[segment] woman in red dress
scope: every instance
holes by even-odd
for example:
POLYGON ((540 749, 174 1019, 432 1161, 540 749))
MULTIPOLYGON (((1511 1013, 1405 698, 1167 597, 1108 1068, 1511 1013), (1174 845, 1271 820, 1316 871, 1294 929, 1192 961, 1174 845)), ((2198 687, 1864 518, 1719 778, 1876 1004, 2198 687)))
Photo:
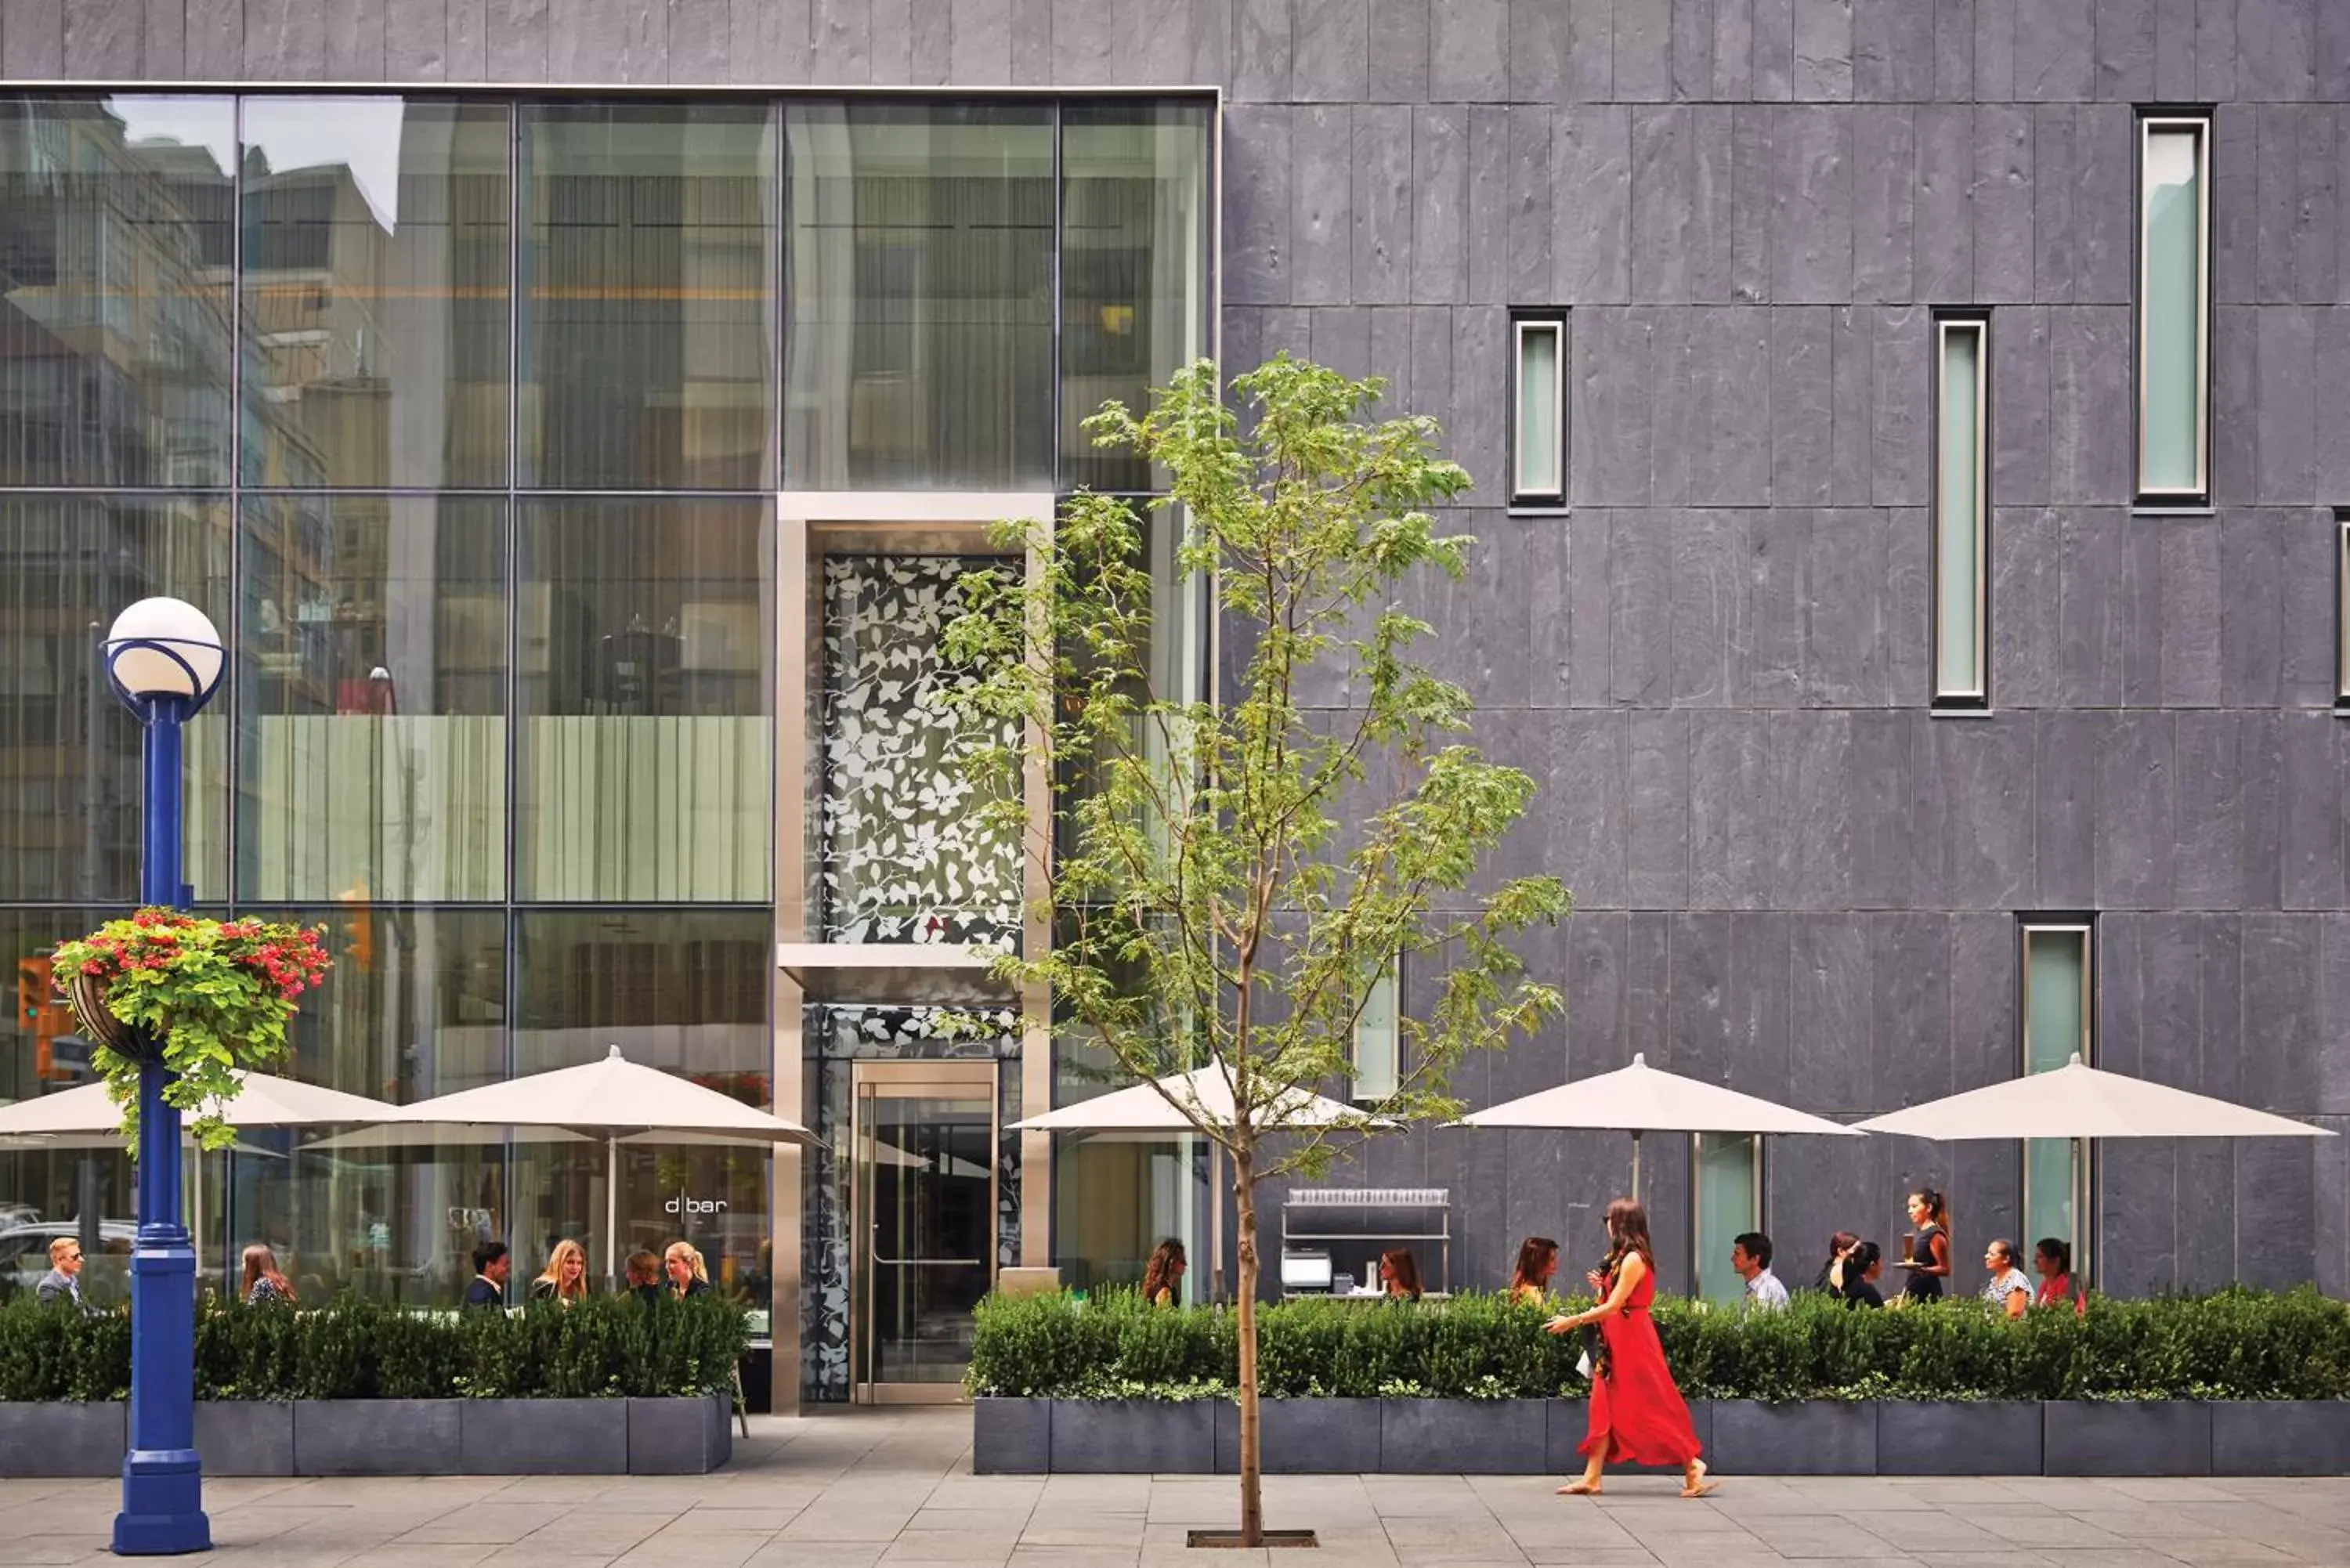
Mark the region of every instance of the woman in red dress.
POLYGON ((1604 1350, 1592 1369, 1588 1435, 1579 1449, 1588 1459, 1582 1479, 1558 1489, 1562 1495, 1599 1495, 1607 1461, 1682 1469, 1684 1498, 1700 1498, 1713 1490, 1685 1403, 1672 1381, 1649 1311, 1655 1292, 1653 1259, 1645 1210, 1635 1200, 1621 1198, 1611 1204, 1606 1216, 1612 1247, 1605 1272, 1588 1276, 1604 1299, 1587 1312, 1552 1318, 1545 1327, 1559 1334, 1595 1322, 1600 1324, 1604 1350))

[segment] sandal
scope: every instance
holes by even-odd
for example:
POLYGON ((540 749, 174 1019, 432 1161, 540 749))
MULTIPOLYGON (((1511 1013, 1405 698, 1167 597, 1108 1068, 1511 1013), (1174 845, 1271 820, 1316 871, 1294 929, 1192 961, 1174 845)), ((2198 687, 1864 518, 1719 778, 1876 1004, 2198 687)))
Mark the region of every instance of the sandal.
POLYGON ((1684 1499, 1695 1500, 1705 1497, 1717 1490, 1719 1482, 1709 1479, 1709 1469, 1700 1460, 1694 1466, 1694 1480, 1687 1480, 1679 1495, 1684 1499))
POLYGON ((1598 1496, 1602 1494, 1601 1483, 1593 1483, 1578 1480, 1556 1489, 1556 1494, 1563 1496, 1598 1496))

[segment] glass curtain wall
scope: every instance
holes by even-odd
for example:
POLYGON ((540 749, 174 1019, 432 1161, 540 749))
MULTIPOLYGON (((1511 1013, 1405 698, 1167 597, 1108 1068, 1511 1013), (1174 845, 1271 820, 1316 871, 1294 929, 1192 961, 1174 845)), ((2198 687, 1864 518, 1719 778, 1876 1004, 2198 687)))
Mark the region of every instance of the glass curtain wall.
MULTIPOLYGON (((295 1074, 399 1103, 622 1050, 764 1105, 771 1036, 775 489, 1149 489, 1164 477, 1088 446, 1078 423, 1105 397, 1134 402, 1210 345, 1210 109, 1203 104, 704 99, 520 102, 488 93, 161 95, 0 94, 0 933, 25 963, 137 894, 139 727, 103 688, 97 637, 135 598, 171 593, 206 610, 234 650, 228 687, 187 737, 187 873, 196 904, 324 923, 338 969, 295 1025, 295 1074)), ((210 1274, 244 1241, 269 1241, 307 1301, 349 1290, 423 1303, 455 1300, 478 1241, 505 1239, 534 1272, 554 1237, 577 1235, 601 1263, 608 1160, 602 1147, 541 1143, 429 1149, 328 1129, 322 1137, 250 1134, 210 1170, 203 1255, 210 1274)), ((690 1235, 730 1290, 765 1304, 765 1154, 625 1148, 619 1162, 619 1248, 690 1235)), ((131 1222, 127 1164, 106 1150, 0 1151, 0 1229, 131 1222)), ((0 1100, 86 1082, 86 1056, 34 969, 21 969, 17 1018, 0 1049, 0 1100)), ((1202 665, 1205 595, 1170 583, 1165 674, 1202 665)), ((948 901, 981 925, 1007 919, 992 883, 948 901)))

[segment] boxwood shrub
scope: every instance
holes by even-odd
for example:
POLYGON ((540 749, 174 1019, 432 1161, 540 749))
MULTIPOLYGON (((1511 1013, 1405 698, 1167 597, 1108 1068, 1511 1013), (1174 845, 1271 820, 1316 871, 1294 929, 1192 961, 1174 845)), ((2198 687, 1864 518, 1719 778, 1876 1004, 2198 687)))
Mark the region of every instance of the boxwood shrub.
MULTIPOLYGON (((207 1304, 197 1314, 194 1353, 196 1397, 228 1400, 649 1397, 725 1392, 748 1340, 743 1314, 732 1304, 705 1298, 644 1304, 627 1297, 594 1297, 566 1311, 542 1305, 512 1318, 504 1313, 427 1314, 369 1301, 339 1301, 314 1309, 207 1304)), ((89 1316, 22 1299, 0 1308, 0 1401, 103 1400, 125 1397, 130 1381, 130 1341, 127 1309, 89 1316)))
MULTIPOLYGON (((2012 1323, 1965 1299, 1887 1311, 1853 1311, 1818 1295, 1799 1295, 1787 1312, 1746 1314, 1660 1297, 1653 1310, 1669 1366, 1690 1397, 1763 1399, 2350 1399, 2350 1308, 2305 1287, 2281 1294, 2237 1288, 2206 1296, 2092 1302, 2085 1316, 2043 1311, 2012 1323)), ((1580 1397, 1579 1339, 1543 1333, 1546 1311, 1476 1293, 1411 1306, 1301 1300, 1267 1305, 1258 1314, 1262 1391, 1273 1397, 1426 1397, 1457 1398, 1580 1397)), ((1225 1396, 1238 1382, 1232 1314, 1220 1309, 1152 1309, 1129 1292, 1081 1300, 1066 1295, 991 1297, 979 1306, 968 1388, 980 1396, 1182 1398, 1225 1396)))

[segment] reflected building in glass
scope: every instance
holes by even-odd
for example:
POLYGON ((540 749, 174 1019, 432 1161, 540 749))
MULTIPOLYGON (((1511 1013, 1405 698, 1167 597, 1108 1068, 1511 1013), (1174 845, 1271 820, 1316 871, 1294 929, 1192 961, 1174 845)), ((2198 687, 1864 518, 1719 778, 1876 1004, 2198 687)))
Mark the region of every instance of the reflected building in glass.
MULTIPOLYGON (((462 1295, 478 1241, 506 1241, 525 1282, 563 1237, 603 1257, 691 1240, 721 1288, 761 1314, 775 1400, 947 1397, 960 1378, 970 1303, 1003 1267, 1055 1265, 1079 1285, 1136 1275, 1160 1231, 1197 1228, 1194 1156, 1173 1143, 1091 1157, 1004 1130, 1024 1114, 1097 1087, 1059 1064, 1049 1018, 972 985, 963 943, 1034 941, 1020 846, 977 835, 938 704, 938 643, 967 571, 1021 569, 986 541, 990 521, 1041 514, 1079 485, 1146 496, 1160 477, 1091 450, 1078 422, 1107 397, 1134 400, 1211 345, 1213 97, 582 99, 454 89, 429 94, 0 95, 0 935, 16 967, 16 1009, 0 1044, 0 1102, 87 1082, 88 1050, 51 993, 47 950, 133 897, 140 840, 137 725, 104 691, 95 639, 123 604, 169 592, 211 614, 236 651, 225 696, 189 734, 188 876, 197 906, 323 923, 337 968, 294 1027, 296 1075, 399 1104, 623 1052, 817 1128, 822 1150, 625 1146, 578 1137, 412 1147, 344 1128, 317 1137, 255 1132, 201 1164, 203 1272, 220 1289, 242 1244, 269 1242, 307 1302, 348 1293, 435 1307, 462 1295), (944 1040, 941 1010, 975 1007, 995 1032, 944 1040), (1055 1198, 1054 1158, 1091 1190, 1055 1198)), ((107 1147, 0 1149, 0 1295, 31 1284, 51 1234, 80 1233, 99 1295, 134 1216, 127 1160, 107 1147)), ((1159 663, 1184 691, 1205 690, 1205 602, 1172 592, 1174 516, 1151 524, 1167 595, 1159 663)))

